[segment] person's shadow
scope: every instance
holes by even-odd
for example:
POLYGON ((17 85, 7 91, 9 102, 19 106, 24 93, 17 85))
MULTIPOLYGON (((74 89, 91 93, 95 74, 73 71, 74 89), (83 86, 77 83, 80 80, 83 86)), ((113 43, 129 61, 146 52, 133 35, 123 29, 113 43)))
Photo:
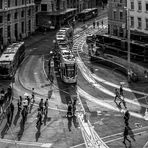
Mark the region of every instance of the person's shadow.
POLYGON ((35 127, 37 127, 37 131, 35 135, 36 141, 37 142, 41 134, 41 124, 40 124, 35 127))
POLYGON ((133 141, 136 141, 135 138, 134 134, 131 128, 128 126, 128 129, 129 135, 133 141))
POLYGON ((23 118, 20 122, 20 131, 18 133, 17 138, 18 136, 18 141, 20 141, 22 137, 24 131, 24 127, 25 123, 23 123, 23 118))
POLYGON ((16 126, 18 120, 20 116, 20 111, 17 111, 17 113, 14 119, 13 124, 16 126))
POLYGON ((3 139, 5 135, 9 129, 9 125, 6 123, 4 128, 3 129, 1 133, 1 138, 3 139))
POLYGON ((43 122, 45 126, 47 121, 48 122, 52 119, 46 115, 48 114, 45 114, 43 121, 43 122))
POLYGON ((73 119, 73 123, 75 128, 77 128, 79 125, 77 119, 77 118, 74 114, 73 119))
POLYGON ((72 117, 68 117, 67 120, 68 118, 68 127, 69 131, 71 131, 72 123, 72 117))

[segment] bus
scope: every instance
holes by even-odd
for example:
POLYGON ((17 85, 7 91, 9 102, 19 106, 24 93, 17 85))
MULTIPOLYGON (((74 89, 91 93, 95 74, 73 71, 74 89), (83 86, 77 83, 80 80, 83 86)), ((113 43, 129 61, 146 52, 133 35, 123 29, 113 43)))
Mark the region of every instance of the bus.
MULTIPOLYGON (((104 47, 104 53, 113 54, 121 56, 121 55, 125 57, 127 57, 128 51, 128 43, 127 39, 123 38, 115 37, 117 36, 112 36, 107 34, 101 35, 102 34, 97 34, 96 37, 96 46, 99 46, 104 47)), ((148 44, 131 40, 130 43, 130 58, 137 61, 141 61, 145 62, 148 61, 148 44)))
POLYGON ((72 83, 76 83, 77 81, 77 68, 76 59, 70 50, 61 50, 60 55, 60 76, 63 82, 70 84, 72 83))
POLYGON ((19 65, 23 60, 25 56, 25 49, 24 42, 20 42, 18 43, 14 43, 7 47, 0 57, 0 78, 9 79, 13 78, 17 69, 19 65))
POLYGON ((65 27, 61 28, 57 33, 56 36, 56 40, 58 45, 63 44, 67 44, 72 45, 73 43, 73 28, 71 27, 65 27))
POLYGON ((96 8, 87 8, 89 9, 84 9, 84 10, 77 14, 77 20, 80 21, 84 22, 85 21, 98 16, 98 9, 96 8))

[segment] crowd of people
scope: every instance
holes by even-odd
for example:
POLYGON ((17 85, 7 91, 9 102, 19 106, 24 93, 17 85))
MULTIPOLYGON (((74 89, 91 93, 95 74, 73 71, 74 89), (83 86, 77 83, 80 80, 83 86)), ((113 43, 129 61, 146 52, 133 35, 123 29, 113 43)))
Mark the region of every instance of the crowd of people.
POLYGON ((118 89, 115 89, 115 96, 114 101, 119 108, 121 109, 122 108, 121 106, 121 102, 126 110, 124 113, 124 118, 123 116, 124 122, 124 124, 125 128, 124 126, 123 137, 123 142, 125 145, 126 147, 126 142, 127 140, 130 144, 131 146, 131 140, 127 137, 129 136, 134 140, 132 141, 136 141, 134 137, 134 135, 130 127, 129 126, 130 113, 129 112, 127 109, 126 103, 124 99, 123 87, 121 84, 118 92, 118 89))
MULTIPOLYGON (((32 109, 34 102, 35 104, 35 95, 34 88, 32 88, 32 93, 30 98, 29 95, 26 93, 24 94, 25 98, 21 98, 23 97, 21 95, 18 101, 18 112, 21 112, 23 124, 24 126, 26 119, 27 121, 27 116, 29 112, 30 114, 32 109)), ((49 107, 48 99, 45 100, 45 103, 44 101, 41 97, 41 99, 39 103, 37 116, 37 120, 36 124, 38 128, 38 125, 42 125, 43 121, 43 116, 47 117, 48 111, 48 105, 49 107)))

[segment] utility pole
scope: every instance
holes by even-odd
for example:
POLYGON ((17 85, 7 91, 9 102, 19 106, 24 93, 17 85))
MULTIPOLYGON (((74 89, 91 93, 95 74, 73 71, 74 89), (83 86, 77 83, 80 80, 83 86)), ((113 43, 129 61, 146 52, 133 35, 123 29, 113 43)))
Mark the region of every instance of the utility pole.
POLYGON ((130 72, 130 18, 129 9, 127 8, 126 7, 127 11, 127 35, 128 49, 128 69, 130 72))

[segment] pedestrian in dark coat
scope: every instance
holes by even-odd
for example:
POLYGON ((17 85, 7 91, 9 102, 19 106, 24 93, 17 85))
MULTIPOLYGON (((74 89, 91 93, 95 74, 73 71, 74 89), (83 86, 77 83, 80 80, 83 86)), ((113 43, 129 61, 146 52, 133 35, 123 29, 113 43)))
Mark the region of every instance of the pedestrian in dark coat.
POLYGON ((120 96, 123 96, 123 87, 124 86, 120 85, 120 90, 119 88, 120 92, 120 96))
POLYGON ((131 145, 131 142, 128 138, 129 133, 128 128, 128 126, 125 126, 123 134, 124 139, 123 142, 126 146, 126 143, 124 142, 128 141, 131 145))
POLYGON ((28 108, 24 107, 21 113, 22 115, 22 121, 23 125, 24 125, 27 118, 27 109, 28 108))
POLYGON ((14 104, 11 102, 10 106, 11 112, 10 122, 12 122, 13 117, 14 113, 14 104))
POLYGON ((130 115, 129 111, 127 110, 124 115, 124 121, 126 126, 130 125, 129 124, 129 121, 130 115))

